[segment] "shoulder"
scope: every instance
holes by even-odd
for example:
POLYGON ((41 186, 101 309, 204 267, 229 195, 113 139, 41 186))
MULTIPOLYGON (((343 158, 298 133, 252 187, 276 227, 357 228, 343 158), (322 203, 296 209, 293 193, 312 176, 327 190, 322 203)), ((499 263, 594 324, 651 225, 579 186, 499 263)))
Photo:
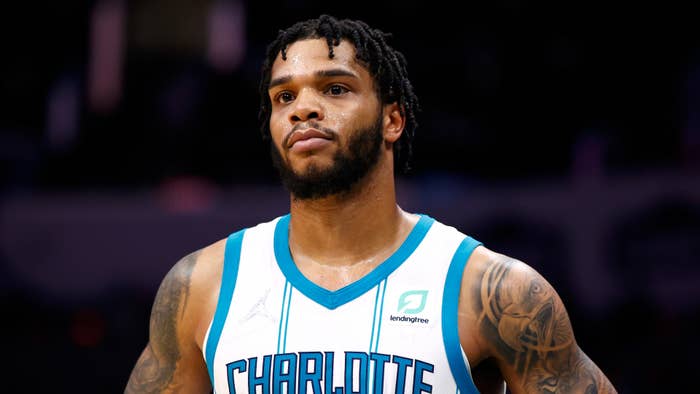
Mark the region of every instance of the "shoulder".
POLYGON ((479 246, 474 250, 467 263, 463 277, 463 290, 470 290, 474 294, 481 296, 493 293, 495 291, 501 291, 507 288, 511 292, 517 293, 522 296, 521 301, 538 299, 547 290, 554 290, 544 277, 527 263, 513 257, 493 251, 483 246, 479 246))
POLYGON ((223 267, 224 253, 227 239, 222 239, 203 248, 190 253, 178 260, 171 268, 162 281, 156 297, 155 306, 172 304, 173 312, 177 311, 179 316, 176 320, 179 324, 179 330, 183 336, 192 340, 199 346, 203 343, 203 339, 216 306, 223 267))
POLYGON ((184 257, 174 265, 174 270, 180 265, 182 265, 181 269, 185 271, 191 271, 191 280, 192 285, 198 288, 205 284, 209 284, 211 279, 221 275, 227 238, 223 238, 203 248, 193 252, 184 257))
POLYGON ((171 268, 164 278, 161 287, 166 286, 171 286, 188 289, 197 289, 218 273, 220 274, 222 268, 226 239, 222 239, 214 243, 203 248, 190 253, 178 260, 171 268))
POLYGON ((513 257, 493 251, 483 246, 476 248, 469 260, 465 272, 465 279, 469 279, 468 283, 478 288, 481 294, 481 287, 488 286, 491 288, 487 292, 495 290, 494 286, 501 289, 505 287, 511 288, 520 292, 525 291, 524 295, 528 294, 534 296, 541 293, 542 286, 551 287, 544 277, 527 263, 513 257))

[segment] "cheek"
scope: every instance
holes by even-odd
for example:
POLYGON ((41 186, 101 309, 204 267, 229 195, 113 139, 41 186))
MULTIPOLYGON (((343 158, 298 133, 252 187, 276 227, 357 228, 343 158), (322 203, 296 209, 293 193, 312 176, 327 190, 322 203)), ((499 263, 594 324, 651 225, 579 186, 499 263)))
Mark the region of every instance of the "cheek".
POLYGON ((271 135, 275 143, 279 144, 284 134, 286 125, 284 121, 283 123, 284 116, 280 116, 278 112, 278 114, 272 113, 270 119, 269 126, 271 135))
POLYGON ((370 121, 374 121, 375 113, 364 106, 357 104, 335 108, 333 111, 327 111, 325 122, 329 127, 333 128, 342 134, 361 128, 366 127, 370 121))
POLYGON ((338 111, 336 112, 331 112, 326 114, 326 117, 324 122, 325 126, 335 130, 342 133, 347 126, 353 126, 348 124, 350 118, 347 111, 338 111))

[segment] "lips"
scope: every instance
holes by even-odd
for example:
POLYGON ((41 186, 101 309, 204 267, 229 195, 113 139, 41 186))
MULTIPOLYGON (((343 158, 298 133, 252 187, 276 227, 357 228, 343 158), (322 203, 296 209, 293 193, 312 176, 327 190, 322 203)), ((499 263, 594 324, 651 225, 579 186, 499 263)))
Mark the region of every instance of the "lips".
POLYGON ((287 144, 288 149, 293 147, 296 143, 301 141, 305 141, 316 138, 327 140, 333 139, 331 136, 319 130, 312 128, 307 129, 294 131, 288 139, 287 144))

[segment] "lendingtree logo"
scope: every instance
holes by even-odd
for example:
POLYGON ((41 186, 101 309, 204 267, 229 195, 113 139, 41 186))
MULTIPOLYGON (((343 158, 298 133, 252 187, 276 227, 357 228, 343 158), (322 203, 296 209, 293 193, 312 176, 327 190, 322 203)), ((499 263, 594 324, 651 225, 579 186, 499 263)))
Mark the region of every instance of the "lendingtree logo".
POLYGON ((422 312, 426 305, 426 301, 428 293, 428 290, 410 290, 405 292, 400 296, 398 304, 397 312, 407 314, 417 314, 422 312))

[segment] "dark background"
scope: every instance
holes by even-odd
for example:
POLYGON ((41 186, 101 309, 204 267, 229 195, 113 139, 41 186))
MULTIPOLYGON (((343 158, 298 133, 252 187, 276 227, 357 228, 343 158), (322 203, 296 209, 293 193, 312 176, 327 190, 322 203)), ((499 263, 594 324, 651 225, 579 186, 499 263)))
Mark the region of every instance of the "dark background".
POLYGON ((398 179, 399 200, 404 208, 425 213, 463 230, 493 249, 530 263, 556 287, 567 306, 579 344, 623 393, 685 392, 697 368, 700 279, 700 42, 691 10, 667 4, 650 6, 596 1, 517 1, 467 2, 457 7, 449 2, 357 1, 331 5, 321 1, 101 0, 39 3, 17 2, 3 6, 0 54, 0 287, 6 367, 5 392, 122 393, 130 371, 147 340, 149 310, 161 278, 179 258, 236 230, 287 212, 287 197, 269 163, 268 148, 260 139, 257 122, 259 69, 266 44, 292 22, 326 13, 363 20, 394 35, 392 42, 408 58, 409 74, 422 104, 412 172, 398 179))

